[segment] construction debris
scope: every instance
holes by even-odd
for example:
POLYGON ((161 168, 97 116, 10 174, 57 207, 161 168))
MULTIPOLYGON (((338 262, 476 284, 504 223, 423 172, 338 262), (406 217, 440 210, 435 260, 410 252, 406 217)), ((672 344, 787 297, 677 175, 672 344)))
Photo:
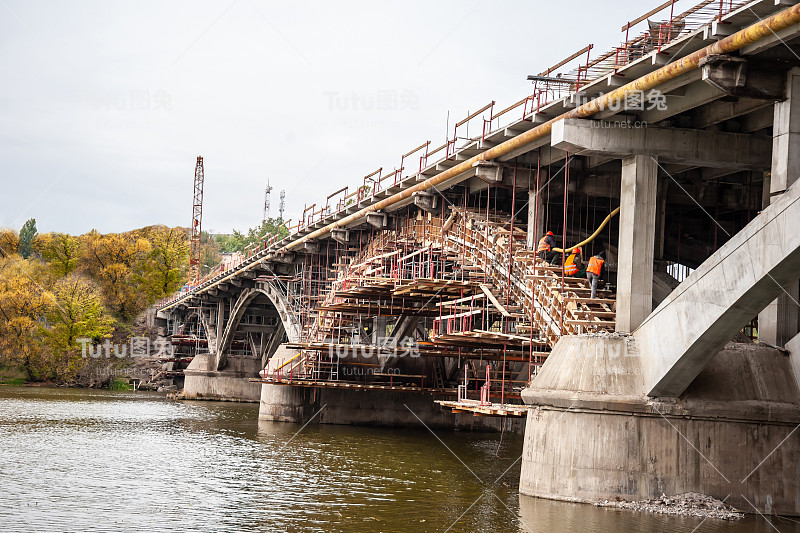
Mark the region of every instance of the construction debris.
POLYGON ((671 515, 688 516, 706 519, 710 518, 722 520, 737 520, 744 517, 744 513, 731 506, 727 505, 723 502, 712 497, 696 493, 690 492, 670 497, 662 494, 660 498, 633 502, 623 501, 613 501, 605 500, 594 504, 598 507, 607 507, 671 515))

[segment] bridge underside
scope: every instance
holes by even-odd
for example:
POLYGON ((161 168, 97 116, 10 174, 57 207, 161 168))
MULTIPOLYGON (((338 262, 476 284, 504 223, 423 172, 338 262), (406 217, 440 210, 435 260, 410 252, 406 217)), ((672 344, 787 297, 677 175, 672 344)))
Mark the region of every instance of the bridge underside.
POLYGON ((760 511, 800 514, 796 494, 798 434, 784 440, 800 421, 800 397, 795 367, 783 348, 793 349, 800 326, 795 208, 800 172, 800 27, 795 23, 730 52, 706 55, 698 65, 658 85, 660 106, 604 108, 590 116, 561 115, 617 87, 660 71, 737 30, 774 15, 788 2, 755 1, 638 56, 554 100, 544 102, 509 125, 497 127, 492 116, 482 134, 457 147, 454 140, 420 158, 419 172, 396 171, 387 186, 379 173, 369 194, 364 187, 306 216, 287 239, 264 242, 234 268, 211 273, 194 289, 162 305, 176 333, 194 311, 200 318, 195 334, 209 348, 193 370, 205 376, 243 368, 239 361, 250 360, 248 375, 236 378, 261 386, 261 416, 272 420, 500 428, 499 422, 477 422, 479 415, 528 416, 521 491, 547 497, 583 500, 659 496, 661 492, 698 491, 722 498, 736 491, 735 502, 748 512, 745 497, 760 511), (560 251, 542 261, 535 252, 540 237, 550 230, 562 250, 581 244, 584 259, 605 251, 604 281, 594 296, 586 277, 564 275, 560 251), (532 136, 556 117, 551 130, 532 136), (442 400, 453 412, 432 407, 442 400))

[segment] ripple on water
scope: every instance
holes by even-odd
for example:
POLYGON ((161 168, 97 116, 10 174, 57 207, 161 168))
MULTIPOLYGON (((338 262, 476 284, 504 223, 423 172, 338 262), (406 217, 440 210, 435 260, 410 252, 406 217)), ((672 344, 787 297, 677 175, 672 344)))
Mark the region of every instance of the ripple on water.
MULTIPOLYGON (((444 531, 462 517, 450 531, 576 531, 590 533, 612 530, 626 532, 663 530, 692 531, 700 521, 647 515, 518 497, 517 491, 519 463, 495 486, 492 482, 520 456, 521 439, 506 435, 498 451, 499 435, 438 432, 441 439, 493 490, 489 491, 429 432, 310 425, 297 435, 301 426, 257 421, 257 405, 198 402, 175 402, 147 393, 54 389, 0 388, 0 531, 114 531, 137 528, 162 531, 444 531)), ((739 524, 704 523, 700 531, 775 531, 765 522, 749 520, 739 524)), ((781 531, 799 531, 776 523, 781 531)))

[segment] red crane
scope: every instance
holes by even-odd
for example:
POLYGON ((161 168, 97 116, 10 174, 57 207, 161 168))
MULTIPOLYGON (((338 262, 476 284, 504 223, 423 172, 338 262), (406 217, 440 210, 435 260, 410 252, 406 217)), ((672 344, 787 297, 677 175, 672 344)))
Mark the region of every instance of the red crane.
POLYGON ((203 157, 198 155, 195 169, 193 202, 192 221, 191 226, 189 282, 190 286, 199 278, 200 268, 200 246, 202 215, 203 193, 204 176, 203 157))

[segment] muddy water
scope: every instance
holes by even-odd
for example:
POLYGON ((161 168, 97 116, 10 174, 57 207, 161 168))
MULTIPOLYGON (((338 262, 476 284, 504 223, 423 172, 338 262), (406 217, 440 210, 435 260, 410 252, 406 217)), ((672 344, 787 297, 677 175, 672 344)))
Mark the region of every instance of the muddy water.
POLYGON ((751 517, 737 523, 642 514, 520 497, 517 493, 521 437, 437 431, 438 438, 427 431, 393 430, 310 425, 302 429, 297 425, 257 422, 257 405, 204 402, 173 402, 151 393, 0 387, 0 531, 188 531, 505 532, 512 531, 592 533, 609 531, 630 532, 671 531, 757 532, 800 531, 800 524, 786 520, 751 517))

